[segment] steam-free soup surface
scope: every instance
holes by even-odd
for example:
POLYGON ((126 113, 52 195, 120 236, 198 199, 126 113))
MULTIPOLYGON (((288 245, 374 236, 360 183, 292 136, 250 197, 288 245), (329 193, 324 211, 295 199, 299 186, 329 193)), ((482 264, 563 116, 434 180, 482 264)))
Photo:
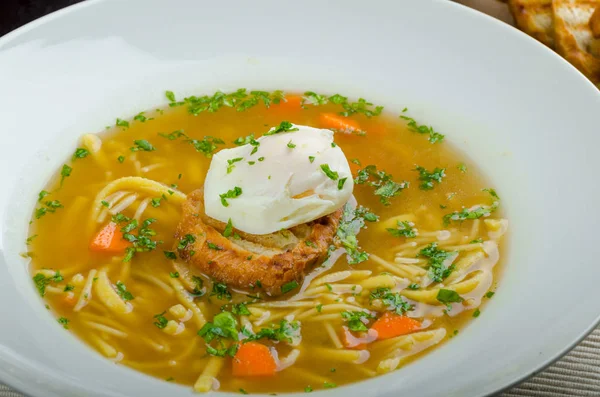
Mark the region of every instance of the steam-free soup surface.
POLYGON ((462 338, 460 331, 469 321, 485 321, 485 310, 479 306, 493 296, 506 221, 499 218, 498 198, 474 165, 433 130, 409 118, 410 111, 389 109, 371 117, 360 111, 345 118, 342 105, 336 103, 300 105, 295 95, 287 95, 289 102, 268 107, 261 103, 244 110, 224 106, 213 112, 190 113, 189 103, 143 113, 103 132, 82 138, 75 154, 44 189, 35 212, 28 242, 32 278, 60 324, 107 358, 164 380, 194 386, 199 391, 211 388, 252 393, 299 392, 340 386, 394 370, 454 337, 462 338), (245 291, 235 291, 200 274, 192 279, 170 254, 178 243, 172 235, 181 217, 181 198, 202 186, 210 163, 209 155, 252 133, 257 138, 285 120, 302 125, 336 129, 335 141, 351 161, 354 177, 371 164, 386 172, 398 184, 408 183, 396 196, 376 195, 381 176, 372 173, 366 183, 357 182, 353 193, 359 205, 370 209, 358 236, 359 246, 351 255, 369 254, 368 259, 351 265, 339 238, 325 266, 318 266, 302 285, 290 286, 290 291, 273 300, 257 285, 245 291), (277 371, 267 379, 231 373, 236 349, 218 352, 238 345, 234 337, 208 341, 197 333, 223 311, 231 312, 241 339, 265 329, 283 329, 281 338, 261 338, 251 343, 270 347, 272 358, 277 352, 277 371), (145 219, 156 219, 145 225, 151 243, 136 252, 125 251, 126 243, 112 252, 89 248, 96 235, 117 215, 139 221, 132 233, 139 237, 145 219), (163 195, 127 182, 104 197, 101 193, 113 180, 136 175, 165 185, 163 195), (394 319, 387 329, 391 337, 373 340, 371 327, 382 333, 382 317, 394 319), (108 283, 119 299, 101 289, 108 283))

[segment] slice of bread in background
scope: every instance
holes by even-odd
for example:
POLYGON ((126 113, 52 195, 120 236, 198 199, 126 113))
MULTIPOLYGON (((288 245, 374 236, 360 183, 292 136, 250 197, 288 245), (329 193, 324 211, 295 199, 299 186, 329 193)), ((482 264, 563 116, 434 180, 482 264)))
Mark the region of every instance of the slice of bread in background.
POLYGON ((554 33, 552 11, 552 0, 508 0, 508 4, 515 20, 516 26, 521 30, 545 44, 550 48, 554 48, 554 33))
POLYGON ((553 0, 552 3, 554 20, 555 40, 556 51, 585 75, 595 84, 600 84, 600 46, 599 39, 595 39, 590 26, 591 18, 595 11, 600 5, 600 0, 553 0))

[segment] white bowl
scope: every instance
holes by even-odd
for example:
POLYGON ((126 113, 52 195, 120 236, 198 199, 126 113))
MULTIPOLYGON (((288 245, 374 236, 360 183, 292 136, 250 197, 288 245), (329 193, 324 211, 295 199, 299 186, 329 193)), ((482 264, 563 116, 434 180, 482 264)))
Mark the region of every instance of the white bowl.
POLYGON ((155 379, 105 360, 55 323, 36 293, 19 252, 23 251, 28 219, 37 194, 49 176, 73 150, 78 135, 99 130, 115 120, 164 103, 165 88, 187 95, 242 87, 293 90, 311 89, 365 97, 396 111, 408 106, 415 117, 432 124, 485 171, 500 194, 512 225, 505 273, 494 298, 477 319, 458 337, 418 361, 392 374, 325 392, 331 396, 455 396, 468 397, 488 395, 531 375, 565 352, 592 329, 600 313, 596 290, 600 274, 597 227, 600 223, 595 182, 600 159, 595 153, 600 144, 600 94, 580 73, 548 49, 507 25, 448 1, 375 1, 349 0, 257 1, 133 0, 127 1, 89 1, 45 17, 0 39, 0 151, 3 264, 0 268, 0 310, 4 320, 0 332, 0 380, 33 396, 190 396, 192 389, 155 379))

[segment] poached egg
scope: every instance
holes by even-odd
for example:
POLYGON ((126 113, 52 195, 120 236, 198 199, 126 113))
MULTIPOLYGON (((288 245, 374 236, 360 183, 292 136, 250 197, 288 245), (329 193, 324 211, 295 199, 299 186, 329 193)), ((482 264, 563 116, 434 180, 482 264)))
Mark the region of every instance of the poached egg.
POLYGON ((224 149, 214 155, 204 184, 205 215, 226 223, 230 221, 235 228, 250 234, 262 235, 293 227, 316 219, 334 212, 345 204, 352 195, 354 183, 348 162, 342 150, 333 142, 333 131, 298 125, 292 125, 285 131, 273 128, 264 136, 257 139, 247 139, 249 143, 235 148, 224 149))

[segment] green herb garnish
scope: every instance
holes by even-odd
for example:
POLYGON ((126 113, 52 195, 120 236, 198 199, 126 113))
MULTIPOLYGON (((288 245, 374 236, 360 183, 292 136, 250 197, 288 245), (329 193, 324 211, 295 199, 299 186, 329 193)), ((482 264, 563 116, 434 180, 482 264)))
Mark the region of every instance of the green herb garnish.
POLYGON ((232 189, 228 191, 225 193, 219 195, 223 206, 227 207, 230 205, 229 204, 226 199, 231 199, 239 197, 242 193, 242 189, 241 188, 236 186, 232 189))
POLYGON ((397 228, 385 228, 392 236, 397 237, 414 238, 418 235, 417 230, 414 226, 414 223, 407 221, 397 221, 397 228))
POLYGON ((443 178, 445 177, 445 168, 436 168, 431 172, 427 171, 424 167, 418 166, 414 170, 419 172, 419 181, 421 181, 419 188, 422 190, 432 190, 434 187, 434 182, 441 183, 443 178))
POLYGON ((357 311, 342 311, 341 316, 346 320, 348 324, 348 328, 352 331, 356 331, 358 332, 363 331, 367 331, 368 329, 366 325, 370 319, 374 318, 374 316, 367 312, 357 311))
POLYGON ((129 290, 128 292, 127 289, 125 285, 120 281, 119 280, 116 284, 116 290, 118 295, 125 301, 133 300, 135 298, 134 297, 129 290))
POLYGON ((436 282, 440 282, 450 275, 450 274, 454 269, 456 265, 445 266, 444 262, 448 259, 455 255, 455 252, 447 251, 438 248, 435 242, 424 248, 419 252, 418 257, 423 257, 428 258, 429 265, 428 270, 430 279, 436 282))

